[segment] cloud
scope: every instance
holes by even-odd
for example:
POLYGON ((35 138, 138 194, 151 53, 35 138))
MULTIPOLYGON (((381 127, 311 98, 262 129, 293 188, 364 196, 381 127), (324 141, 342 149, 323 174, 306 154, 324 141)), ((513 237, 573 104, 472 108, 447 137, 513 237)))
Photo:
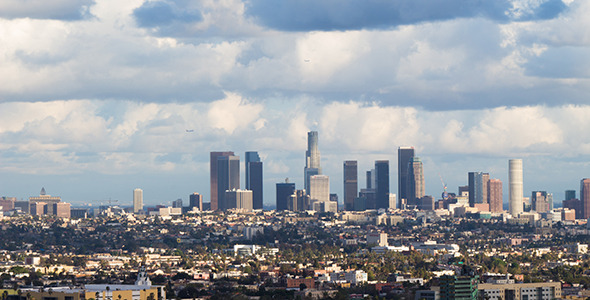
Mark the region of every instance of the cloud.
POLYGON ((193 9, 187 9, 186 5, 179 6, 176 2, 184 3, 187 1, 148 1, 133 11, 133 15, 139 26, 149 28, 159 27, 161 28, 169 26, 174 23, 187 23, 198 22, 203 19, 200 11, 193 9))
POLYGON ((406 0, 390 1, 382 0, 362 1, 358 0, 332 1, 315 1, 311 0, 293 1, 252 0, 247 7, 247 13, 264 25, 274 29, 289 31, 315 31, 374 29, 386 29, 402 25, 449 20, 459 18, 468 18, 481 17, 504 22, 515 20, 532 20, 553 18, 560 14, 567 6, 560 0, 532 1, 478 1, 460 0, 446 1, 406 0))
POLYGON ((85 19, 90 17, 89 8, 94 4, 94 0, 54 0, 50 1, 38 0, 4 0, 0 2, 0 18, 12 19, 19 18, 49 19, 64 20, 76 20, 85 19))

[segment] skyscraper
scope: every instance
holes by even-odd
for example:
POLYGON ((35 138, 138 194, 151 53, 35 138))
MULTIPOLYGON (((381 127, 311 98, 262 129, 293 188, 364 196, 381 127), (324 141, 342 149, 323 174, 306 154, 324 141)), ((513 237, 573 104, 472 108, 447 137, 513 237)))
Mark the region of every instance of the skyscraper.
POLYGON ((258 152, 246 152, 245 156, 246 178, 246 189, 252 191, 253 203, 253 209, 262 209, 263 205, 263 164, 260 159, 258 152))
POLYGON ((203 196, 196 192, 190 195, 189 196, 189 207, 192 208, 196 207, 200 211, 204 210, 203 209, 203 196))
POLYGON ((490 179, 488 186, 488 196, 489 200, 490 212, 496 213, 497 212, 502 212, 503 210, 502 184, 501 180, 497 179, 490 179))
POLYGON ((509 208, 510 214, 514 217, 518 217, 519 214, 523 212, 523 163, 522 159, 510 159, 509 162, 509 208))
POLYGON ((329 181, 329 177, 325 175, 315 175, 310 177, 310 189, 309 193, 311 201, 318 200, 316 201, 325 202, 330 201, 330 194, 329 192, 330 188, 329 181))
POLYGON ((469 201, 470 207, 475 207, 475 204, 479 204, 488 203, 488 189, 489 173, 477 172, 468 172, 469 201))
POLYGON ((552 197, 552 195, 547 193, 546 191, 533 191, 531 196, 532 210, 533 210, 538 213, 544 213, 549 211, 550 209, 550 201, 552 197))
POLYGON ((590 179, 586 178, 585 178, 581 180, 580 189, 580 196, 582 215, 582 219, 586 219, 590 218, 590 179))
POLYGON ((423 171, 423 165, 419 157, 412 157, 409 163, 407 183, 408 186, 407 191, 407 205, 417 205, 417 200, 421 198, 425 195, 425 183, 423 171))
POLYGON ((311 176, 317 175, 321 175, 320 156, 320 152, 318 148, 318 131, 309 131, 308 134, 308 148, 306 152, 306 165, 304 169, 304 185, 305 189, 309 194, 309 181, 311 176))
POLYGON ((142 189, 136 188, 133 192, 133 209, 134 213, 137 213, 143 209, 143 193, 142 189))
POLYGON ((351 211, 354 207, 354 200, 358 195, 358 168, 357 161, 345 161, 343 166, 344 182, 344 202, 345 210, 351 211))
POLYGON ((283 211, 288 209, 288 204, 290 200, 291 196, 295 191, 295 183, 290 183, 287 181, 284 183, 276 183, 276 210, 279 211, 283 211))
POLYGON ((399 204, 403 201, 405 201, 401 199, 408 199, 408 190, 407 192, 408 184, 408 172, 410 160, 415 156, 415 152, 413 147, 399 147, 398 150, 398 196, 397 194, 398 199, 398 208, 402 208, 399 204))
POLYGON ((385 209, 389 208, 389 195, 390 191, 389 182, 389 160, 379 160, 375 162, 376 186, 376 209, 385 208, 385 209))
POLYGON ((240 170, 239 156, 219 156, 217 159, 217 195, 218 199, 217 204, 217 209, 222 210, 226 210, 230 208, 225 200, 226 191, 228 190, 239 189, 240 185, 240 170))
POLYGON ((222 152, 216 151, 218 152, 210 152, 210 198, 210 202, 211 210, 218 210, 218 176, 217 178, 218 167, 217 165, 218 157, 227 156, 233 156, 235 152, 228 151, 222 152))

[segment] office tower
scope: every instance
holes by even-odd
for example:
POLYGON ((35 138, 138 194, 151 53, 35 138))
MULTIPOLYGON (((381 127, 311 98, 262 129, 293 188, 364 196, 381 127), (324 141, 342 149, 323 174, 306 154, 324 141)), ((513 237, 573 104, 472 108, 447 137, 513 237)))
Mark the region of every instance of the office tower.
POLYGON ((142 189, 136 188, 133 192, 133 212, 136 213, 137 213, 143 209, 143 193, 142 189))
POLYGON ((481 172, 469 172, 468 175, 469 200, 470 207, 475 207, 476 204, 481 204, 488 203, 488 196, 487 192, 488 188, 487 189, 489 178, 489 174, 481 172))
POLYGON ((458 196, 468 196, 469 192, 469 186, 459 186, 458 189, 458 196))
POLYGON ((316 175, 321 175, 320 156, 320 152, 318 148, 318 131, 309 131, 308 134, 308 148, 306 152, 306 165, 304 169, 304 185, 305 189, 309 194, 310 190, 310 177, 316 175))
POLYGON ((39 201, 34 202, 30 203, 30 214, 34 216, 41 216, 47 214, 47 203, 39 201))
POLYGON ((538 213, 544 213, 549 211, 550 205, 547 192, 545 191, 533 191, 532 194, 531 198, 532 210, 533 210, 538 213))
POLYGON ((183 203, 182 198, 181 200, 180 198, 172 202, 172 207, 175 208, 181 208, 183 207, 183 203))
POLYGON ((358 197, 365 201, 361 205, 360 202, 358 208, 363 207, 366 209, 375 209, 376 207, 376 193, 375 189, 361 189, 361 190, 358 197))
POLYGON ((288 210, 293 211, 304 211, 308 209, 310 201, 310 199, 309 195, 307 195, 306 191, 302 189, 298 190, 296 190, 290 197, 290 199, 288 205, 288 210))
POLYGON ((585 178, 581 180, 580 188, 580 192, 581 210, 582 211, 581 215, 583 219, 587 219, 590 218, 590 179, 586 178, 585 178))
POLYGON ((434 198, 431 196, 427 196, 429 195, 421 197, 418 201, 418 209, 423 210, 434 210, 434 198))
MULTIPOLYGON (((210 210, 218 210, 218 182, 217 183, 218 178, 217 174, 218 170, 217 162, 219 157, 228 156, 233 156, 235 152, 228 151, 222 152, 216 151, 218 152, 210 152, 210 210)), ((224 189, 223 193, 226 191, 224 189)))
MULTIPOLYGON (((408 174, 409 164, 411 160, 415 154, 413 147, 399 147, 398 150, 398 199, 400 204, 405 198, 407 202, 408 196, 408 174)), ((398 205, 398 209, 402 207, 398 205)))
POLYGON ((358 195, 358 168, 357 161, 345 161, 343 166, 344 182, 344 210, 353 210, 354 204, 354 200, 358 195))
POLYGON ((71 216, 71 204, 69 203, 60 202, 58 203, 53 204, 53 207, 54 215, 60 218, 70 218, 71 216))
POLYGON ((582 203, 579 199, 573 198, 574 199, 564 200, 561 205, 565 208, 567 208, 575 211, 575 218, 578 219, 583 219, 582 203))
POLYGON ((230 208, 227 204, 225 200, 225 191, 235 189, 239 189, 240 185, 240 160, 239 156, 229 155, 231 156, 219 156, 217 159, 217 210, 226 210, 230 208))
POLYGON ((488 185, 488 193, 490 212, 494 213, 498 213, 503 211, 503 201, 502 188, 502 184, 501 180, 497 179, 490 179, 488 185))
POLYGON ((196 207, 199 211, 203 211, 203 196, 196 192, 190 195, 189 196, 189 207, 192 208, 196 207))
POLYGON ((243 211, 252 211, 253 199, 253 195, 252 191, 248 190, 233 189, 231 190, 226 190, 224 198, 226 209, 237 209, 243 211))
POLYGON ((246 181, 246 189, 252 191, 253 199, 253 209, 263 209, 263 164, 260 159, 258 152, 251 151, 245 153, 246 181))
POLYGON ((423 171, 423 165, 419 157, 412 157, 409 163, 407 183, 408 186, 407 191, 407 204, 413 206, 417 205, 417 201, 425 195, 425 183, 423 171))
POLYGON ((576 191, 574 190, 566 190, 565 193, 565 198, 564 200, 576 199, 576 191))
POLYGON ((366 172, 366 189, 375 189, 376 187, 376 176, 375 169, 373 169, 366 172))
POLYGON ((329 176, 323 175, 315 175, 310 177, 310 189, 309 193, 312 203, 315 199, 316 201, 325 202, 330 201, 330 195, 329 191, 330 189, 329 180, 329 176))
POLYGON ((295 190, 295 183, 289 183, 286 179, 286 183, 276 183, 276 210, 279 211, 288 210, 288 205, 290 198, 293 194, 295 190))
POLYGON ((14 203, 14 208, 23 212, 29 214, 30 210, 30 204, 28 200, 16 200, 14 203))
POLYGON ((375 162, 376 187, 376 208, 378 209, 382 208, 387 209, 389 208, 389 195, 390 191, 389 182, 389 160, 380 160, 375 162))
POLYGON ((0 207, 2 207, 2 211, 6 212, 11 210, 15 208, 16 197, 1 197, 0 200, 0 207))
POLYGON ((474 300, 478 299, 478 275, 467 274, 463 276, 447 275, 441 276, 439 280, 440 284, 440 300, 463 299, 470 299, 474 300))
POLYGON ((39 196, 33 197, 29 197, 29 203, 32 204, 38 202, 42 202, 46 204, 47 205, 45 209, 47 214, 54 215, 53 204, 55 204, 61 202, 61 197, 57 196, 55 196, 47 195, 45 190, 46 189, 42 188, 39 196))
POLYGON ((509 208, 510 214, 514 217, 518 217, 519 214, 523 212, 523 164, 522 159, 510 159, 509 162, 509 208))

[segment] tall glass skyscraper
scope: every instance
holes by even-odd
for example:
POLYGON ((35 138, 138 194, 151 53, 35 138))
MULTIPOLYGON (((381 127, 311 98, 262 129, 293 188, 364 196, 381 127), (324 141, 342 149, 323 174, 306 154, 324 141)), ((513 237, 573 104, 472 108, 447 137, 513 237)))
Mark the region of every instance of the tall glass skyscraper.
MULTIPOLYGON (((218 158, 224 156, 233 156, 235 152, 229 151, 225 151, 223 152, 217 151, 210 153, 210 209, 214 211, 218 209, 218 175, 217 177, 218 171, 218 158)), ((223 193, 226 191, 224 189, 223 193)))
POLYGON ((380 160, 375 162, 376 186, 376 194, 375 192, 376 199, 376 209, 385 208, 385 209, 389 208, 389 196, 390 192, 389 179, 389 160, 380 160))
POLYGON ((398 196, 397 194, 398 200, 398 208, 401 208, 401 204, 402 199, 408 199, 408 190, 407 192, 408 184, 408 172, 409 164, 410 160, 415 156, 415 152, 413 147, 399 147, 398 150, 398 196))
POLYGON ((260 159, 259 153, 254 151, 250 151, 245 153, 246 182, 246 189, 252 191, 253 201, 253 209, 262 209, 263 205, 263 164, 260 159))
POLYGON ((218 157, 217 162, 217 191, 218 203, 217 209, 222 210, 226 210, 230 208, 225 198, 226 191, 240 188, 240 167, 239 156, 222 156, 218 157))
POLYGON ((309 180, 311 176, 317 175, 321 175, 320 156, 320 152, 318 148, 318 131, 309 131, 308 134, 308 148, 306 152, 306 165, 304 169, 304 186, 307 193, 309 194, 309 189, 310 185, 309 180))
POLYGON ((354 200, 358 195, 358 166, 357 161, 345 161, 343 166, 344 182, 344 202, 345 210, 351 211, 354 210, 354 200))

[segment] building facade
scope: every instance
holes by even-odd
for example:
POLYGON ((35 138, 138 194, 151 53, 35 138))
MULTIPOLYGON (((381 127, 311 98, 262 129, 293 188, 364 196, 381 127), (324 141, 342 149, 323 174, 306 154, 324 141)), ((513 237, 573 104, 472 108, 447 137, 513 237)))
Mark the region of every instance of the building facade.
POLYGON ((389 207, 389 196, 390 192, 389 177, 389 160, 379 160, 375 162, 376 188, 375 187, 376 205, 377 210, 381 208, 388 209, 389 207))
POLYGON ((408 176, 409 164, 411 160, 414 156, 415 152, 413 147, 399 147, 398 150, 398 208, 402 208, 400 204, 403 201, 407 201, 408 197, 408 176))
POLYGON ((419 157, 412 157, 409 163, 408 173, 407 204, 415 206, 418 204, 418 199, 422 198, 425 194, 425 183, 423 169, 423 165, 419 157))
POLYGON ((230 208, 225 198, 226 193, 225 192, 229 190, 240 189, 240 160, 239 156, 230 155, 228 156, 219 156, 217 159, 217 210, 226 210, 230 208))
POLYGON ((143 190, 138 188, 135 188, 133 192, 133 212, 136 213, 137 213, 143 209, 143 190))
POLYGON ((497 179, 490 179, 488 185, 488 193, 490 212, 495 213, 499 213, 503 211, 503 197, 502 184, 501 180, 497 179))
POLYGON ((509 162, 509 206, 510 214, 514 217, 518 217, 519 214, 523 212, 523 163, 522 159, 510 159, 509 162))
MULTIPOLYGON (((224 156, 233 156, 235 152, 229 151, 217 151, 213 152, 210 152, 210 210, 218 210, 218 175, 217 177, 218 169, 218 158, 224 156)), ((224 189, 223 193, 226 191, 224 189)))
POLYGON ((358 195, 358 165, 357 161, 345 161, 343 166, 344 182, 344 208, 349 211, 354 209, 354 200, 358 195))
POLYGON ((252 191, 253 199, 253 209, 263 209, 263 164, 258 153, 258 152, 251 151, 245 153, 245 160, 246 176, 245 180, 246 186, 245 188, 252 191))
POLYGON ((320 175, 322 174, 320 162, 320 152, 318 146, 319 140, 319 136, 317 131, 309 131, 308 134, 308 147, 306 153, 306 164, 304 170, 304 188, 309 194, 310 190, 310 177, 316 175, 320 175))
POLYGON ((289 201, 295 190, 295 183, 292 183, 287 182, 283 183, 277 183, 276 186, 276 209, 277 211, 281 211, 288 210, 288 205, 289 201))

